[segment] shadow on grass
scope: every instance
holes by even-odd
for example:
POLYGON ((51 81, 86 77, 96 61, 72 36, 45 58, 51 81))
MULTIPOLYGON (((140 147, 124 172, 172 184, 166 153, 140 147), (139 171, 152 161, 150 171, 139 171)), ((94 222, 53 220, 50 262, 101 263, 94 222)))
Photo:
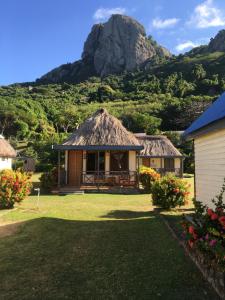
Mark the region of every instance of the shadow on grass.
POLYGON ((155 217, 155 214, 151 211, 140 211, 122 210, 114 210, 105 215, 101 216, 101 218, 105 218, 120 219, 131 219, 146 218, 155 217))
POLYGON ((0 248, 0 276, 1 280, 0 299, 27 299, 31 300, 36 299, 156 299, 160 298, 169 299, 218 299, 216 295, 212 292, 196 268, 171 236, 163 223, 157 216, 149 212, 137 212, 119 211, 114 213, 115 220, 91 221, 68 220, 52 218, 41 218, 28 221, 22 226, 17 234, 1 239, 0 248), (117 220, 122 216, 127 220, 117 220))

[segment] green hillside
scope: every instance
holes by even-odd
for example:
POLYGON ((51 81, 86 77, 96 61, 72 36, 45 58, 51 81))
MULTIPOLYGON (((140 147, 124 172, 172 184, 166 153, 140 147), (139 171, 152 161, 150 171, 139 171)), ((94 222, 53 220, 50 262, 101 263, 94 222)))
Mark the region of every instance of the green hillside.
POLYGON ((41 166, 40 169, 47 167, 55 159, 55 155, 51 150, 51 144, 60 142, 71 132, 88 116, 100 107, 105 107, 113 114, 122 120, 123 124, 130 130, 134 132, 144 132, 151 134, 174 130, 183 130, 207 108, 212 102, 225 88, 225 52, 219 52, 200 54, 191 53, 174 57, 163 63, 151 67, 147 70, 109 76, 103 79, 93 77, 86 81, 76 84, 65 83, 40 85, 36 83, 26 83, 0 87, 0 132, 12 141, 16 147, 20 149, 21 153, 35 157, 41 166))

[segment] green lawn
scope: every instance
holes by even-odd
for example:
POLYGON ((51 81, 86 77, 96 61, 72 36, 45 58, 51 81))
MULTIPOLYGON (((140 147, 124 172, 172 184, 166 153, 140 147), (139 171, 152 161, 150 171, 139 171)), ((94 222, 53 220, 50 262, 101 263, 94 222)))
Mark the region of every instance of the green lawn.
POLYGON ((8 213, 0 212, 0 223, 18 222, 24 221, 15 234, 0 238, 0 299, 20 299, 118 299, 194 299, 218 299, 189 258, 185 256, 183 250, 173 238, 165 226, 150 205, 149 195, 119 195, 88 194, 72 196, 42 196, 38 209, 35 196, 31 196, 18 207, 8 213))

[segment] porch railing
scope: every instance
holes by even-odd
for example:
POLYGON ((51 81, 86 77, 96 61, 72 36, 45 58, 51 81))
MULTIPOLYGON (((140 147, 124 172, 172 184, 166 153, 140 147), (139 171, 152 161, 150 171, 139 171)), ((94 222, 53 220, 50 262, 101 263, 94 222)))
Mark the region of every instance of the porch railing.
POLYGON ((82 173, 82 177, 81 180, 82 184, 87 185, 99 185, 120 186, 133 186, 137 184, 137 172, 135 171, 107 171, 109 172, 102 171, 96 172, 98 171, 87 171, 82 173))

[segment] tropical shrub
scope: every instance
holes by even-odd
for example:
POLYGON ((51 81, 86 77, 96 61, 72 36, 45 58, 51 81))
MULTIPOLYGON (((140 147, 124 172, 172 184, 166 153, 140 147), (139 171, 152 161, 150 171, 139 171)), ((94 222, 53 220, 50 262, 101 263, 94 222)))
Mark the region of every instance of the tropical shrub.
POLYGON ((45 191, 49 191, 54 187, 57 185, 58 177, 58 173, 57 168, 54 168, 50 171, 46 172, 41 175, 40 180, 41 186, 45 191))
POLYGON ((185 204, 187 202, 189 193, 189 189, 190 185, 187 184, 183 179, 175 177, 174 175, 170 174, 168 175, 161 178, 161 179, 154 182, 151 189, 152 195, 153 204, 161 207, 167 209, 174 208, 177 206, 181 206, 185 204))
POLYGON ((15 171, 9 170, 5 170, 0 172, 0 209, 6 209, 13 208, 15 203, 18 203, 25 199, 30 193, 30 192, 32 185, 30 181, 31 175, 31 173, 27 173, 19 171, 20 170, 15 171))
POLYGON ((139 179, 145 191, 150 193, 151 191, 152 184, 156 181, 160 179, 160 174, 159 174, 153 169, 148 167, 142 166, 141 165, 139 172, 139 179))
POLYGON ((205 256, 209 261, 214 262, 219 265, 225 270, 225 205, 223 202, 223 195, 225 191, 225 182, 222 188, 220 194, 215 197, 212 201, 214 205, 214 209, 209 208, 208 206, 204 205, 199 201, 194 201, 195 207, 195 211, 192 221, 185 219, 182 223, 183 228, 185 237, 188 244, 191 249, 197 249, 201 252, 205 254, 205 256))

